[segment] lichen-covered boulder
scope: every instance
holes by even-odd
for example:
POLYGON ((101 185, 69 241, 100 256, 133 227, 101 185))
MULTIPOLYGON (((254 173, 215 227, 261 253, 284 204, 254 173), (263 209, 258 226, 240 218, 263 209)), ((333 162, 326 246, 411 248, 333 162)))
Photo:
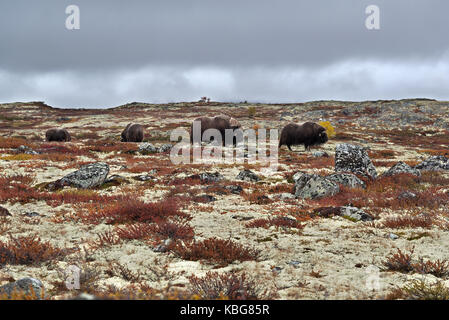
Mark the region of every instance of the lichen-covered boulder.
POLYGON ((314 199, 326 197, 336 195, 340 190, 338 184, 323 177, 315 174, 304 174, 299 178, 298 178, 295 184, 295 195, 297 198, 308 199, 314 199))
POLYGON ((108 164, 101 162, 83 165, 79 170, 69 174, 61 179, 55 182, 56 187, 69 186, 82 189, 87 189, 97 187, 103 184, 109 172, 109 168, 108 164))
POLYGON ((237 175, 236 179, 237 179, 250 182, 256 182, 260 180, 260 178, 254 173, 250 170, 243 170, 237 175))
POLYGON ((350 172, 361 175, 369 177, 374 179, 377 177, 377 173, 376 169, 372 163, 364 147, 344 143, 336 145, 335 160, 335 172, 350 172))
POLYGON ((359 221, 372 221, 373 217, 362 210, 358 208, 349 206, 344 206, 340 207, 340 216, 356 222, 359 221))
POLYGON ((38 300, 43 298, 43 285, 41 281, 33 278, 28 277, 24 278, 18 280, 14 282, 9 283, 0 287, 0 296, 5 295, 10 299, 17 295, 35 296, 38 300))
POLYGON ((157 151, 161 153, 166 152, 171 150, 173 146, 170 144, 165 144, 161 145, 157 150, 159 150, 157 151))
POLYGON ((223 180, 225 178, 220 173, 216 172, 212 173, 207 173, 200 173, 199 176, 200 180, 204 182, 218 182, 223 180))
POLYGON ((327 179, 339 184, 352 188, 366 188, 366 185, 364 181, 363 181, 353 174, 345 173, 336 173, 326 177, 327 179))
POLYGON ((432 156, 428 158, 424 161, 414 167, 416 169, 427 171, 434 171, 449 170, 449 158, 441 155, 439 156, 432 156))
POLYGON ((421 176, 421 172, 417 169, 411 167, 407 164, 401 161, 400 161, 389 169, 382 175, 385 176, 392 176, 397 174, 406 173, 411 174, 417 176, 421 176))
POLYGON ((149 155, 147 154, 157 153, 158 151, 158 149, 151 143, 143 143, 139 145, 139 147, 138 152, 143 155, 149 155))

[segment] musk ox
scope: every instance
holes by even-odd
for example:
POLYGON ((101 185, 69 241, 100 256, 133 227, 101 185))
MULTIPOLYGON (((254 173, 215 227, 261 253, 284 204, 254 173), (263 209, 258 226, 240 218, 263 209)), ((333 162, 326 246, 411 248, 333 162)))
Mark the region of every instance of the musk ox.
POLYGON ((139 124, 129 123, 126 127, 121 134, 121 142, 143 142, 144 132, 142 125, 139 124))
POLYGON ((65 141, 71 141, 71 137, 67 130, 66 129, 58 128, 55 128, 47 130, 45 135, 46 137, 46 141, 50 142, 51 141, 56 141, 60 142, 65 141))
POLYGON ((301 125, 293 123, 289 123, 282 129, 279 144, 279 148, 283 145, 287 145, 288 149, 292 152, 291 145, 297 145, 304 144, 306 150, 310 150, 310 146, 318 145, 326 143, 328 141, 328 137, 325 128, 315 123, 311 122, 307 122, 301 125))
MULTIPOLYGON (((211 117, 204 116, 196 119, 192 122, 190 133, 190 139, 191 143, 198 143, 197 139, 198 140, 209 142, 214 139, 212 136, 210 140, 202 136, 206 130, 211 129, 215 129, 220 132, 223 145, 225 144, 225 137, 226 129, 231 129, 233 130, 242 128, 240 124, 235 118, 230 117, 226 115, 217 115, 219 116, 211 117), (196 126, 196 125, 200 125, 200 128, 196 126), (196 136, 198 133, 198 137, 196 136)), ((233 144, 237 144, 238 137, 236 137, 234 132, 233 140, 233 144)))

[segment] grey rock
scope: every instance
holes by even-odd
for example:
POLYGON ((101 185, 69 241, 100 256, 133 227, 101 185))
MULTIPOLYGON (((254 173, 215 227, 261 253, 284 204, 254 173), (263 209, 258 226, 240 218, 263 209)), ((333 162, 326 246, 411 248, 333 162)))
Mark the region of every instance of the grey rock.
POLYGON ((40 217, 41 215, 39 213, 35 212, 27 212, 23 214, 24 216, 32 218, 33 217, 40 217))
POLYGON ((366 188, 366 185, 364 181, 363 181, 353 174, 343 173, 337 173, 327 176, 327 179, 336 183, 338 183, 351 188, 366 188))
POLYGON ((326 152, 322 151, 316 151, 312 153, 312 156, 315 157, 329 157, 329 156, 326 152))
POLYGON ((14 151, 19 154, 23 154, 36 155, 40 153, 27 146, 21 145, 14 151))
POLYGON ((220 173, 216 172, 212 173, 207 173, 200 173, 199 176, 200 180, 204 182, 218 182, 223 180, 225 178, 220 173))
POLYGON ((392 240, 395 240, 399 238, 399 236, 393 233, 389 233, 388 237, 392 240))
POLYGON ((336 145, 335 160, 335 171, 338 172, 352 172, 352 173, 370 177, 374 179, 377 177, 377 173, 376 169, 372 163, 364 147, 344 143, 336 145))
POLYGON ((41 281, 33 278, 28 277, 24 278, 18 280, 14 282, 9 283, 0 287, 0 295, 7 295, 9 299, 14 294, 22 294, 29 295, 34 293, 38 299, 43 299, 43 291, 44 287, 41 281))
POLYGON ((171 150, 173 146, 170 144, 165 144, 161 145, 158 149, 158 153, 159 152, 161 153, 166 152, 171 150))
POLYGON ((338 193, 340 190, 339 186, 334 182, 329 180, 324 177, 315 174, 309 175, 310 174, 305 174, 300 177, 295 184, 295 195, 297 198, 308 199, 314 199, 332 196, 338 193))
POLYGON ((354 207, 347 206, 343 206, 341 207, 340 208, 340 215, 343 217, 348 218, 352 220, 359 221, 372 221, 373 217, 362 210, 358 208, 354 207))
POLYGON ((400 161, 393 166, 384 173, 383 176, 392 176, 397 174, 406 173, 411 174, 417 176, 421 176, 421 172, 417 169, 411 167, 407 164, 401 161, 400 161))
POLYGON ((143 155, 149 155, 147 154, 157 153, 158 151, 158 150, 153 144, 149 143, 143 143, 139 145, 139 147, 138 152, 143 155))
POLYGON ((449 170, 449 158, 439 155, 441 156, 432 156, 428 158, 413 168, 426 171, 434 171, 449 170))
POLYGON ((99 163, 88 164, 83 166, 78 170, 74 172, 69 174, 56 182, 57 185, 62 186, 69 186, 77 188, 86 189, 90 188, 97 187, 103 184, 109 172, 109 167, 106 163, 98 162, 99 163))
POLYGON ((400 194, 399 193, 398 199, 413 199, 417 197, 418 196, 414 193, 409 191, 405 191, 400 194))
POLYGON ((229 186, 225 186, 225 189, 229 190, 231 193, 236 194, 240 194, 243 190, 243 188, 241 186, 237 185, 227 185, 229 186))
POLYGON ((133 179, 137 180, 138 181, 144 181, 155 180, 155 177, 147 174, 145 175, 138 175, 133 177, 133 179))
POLYGON ((295 267, 299 266, 301 263, 301 262, 296 260, 292 260, 286 263, 295 267))
POLYGON ((260 181, 260 179, 256 174, 249 170, 243 170, 237 175, 236 179, 237 179, 250 182, 255 182, 260 181))

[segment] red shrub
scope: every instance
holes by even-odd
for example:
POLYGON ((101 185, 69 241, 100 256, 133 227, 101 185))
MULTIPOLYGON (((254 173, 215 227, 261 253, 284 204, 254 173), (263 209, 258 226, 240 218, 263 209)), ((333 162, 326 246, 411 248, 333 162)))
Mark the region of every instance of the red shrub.
POLYGON ((176 255, 186 260, 196 261, 199 260, 204 260, 224 266, 229 264, 237 260, 240 261, 257 260, 260 254, 258 250, 251 248, 247 248, 240 244, 232 241, 219 239, 214 237, 215 238, 209 238, 199 242, 195 241, 188 243, 185 245, 178 243, 174 246, 173 251, 176 255))
POLYGON ((16 238, 10 236, 8 243, 0 242, 0 264, 12 264, 31 265, 50 260, 53 260, 61 258, 67 254, 70 250, 55 248, 49 242, 43 241, 37 236, 20 236, 16 238))

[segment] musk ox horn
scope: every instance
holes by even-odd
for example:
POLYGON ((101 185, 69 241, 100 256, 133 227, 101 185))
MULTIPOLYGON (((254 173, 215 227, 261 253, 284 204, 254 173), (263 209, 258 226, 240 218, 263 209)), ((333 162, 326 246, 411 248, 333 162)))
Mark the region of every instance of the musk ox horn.
POLYGON ((50 142, 53 141, 62 142, 67 141, 71 141, 71 137, 69 133, 66 129, 60 128, 55 128, 47 130, 45 135, 46 137, 46 141, 50 142))
POLYGON ((121 135, 121 141, 124 142, 142 142, 144 137, 144 130, 141 124, 129 123, 123 131, 121 135))
POLYGON ((283 128, 281 132, 281 136, 279 142, 279 148, 283 145, 287 145, 288 149, 292 152, 291 146, 304 144, 305 150, 310 150, 310 146, 318 145, 326 143, 328 140, 326 129, 318 124, 311 122, 307 122, 301 125, 293 123, 289 123, 283 128))

